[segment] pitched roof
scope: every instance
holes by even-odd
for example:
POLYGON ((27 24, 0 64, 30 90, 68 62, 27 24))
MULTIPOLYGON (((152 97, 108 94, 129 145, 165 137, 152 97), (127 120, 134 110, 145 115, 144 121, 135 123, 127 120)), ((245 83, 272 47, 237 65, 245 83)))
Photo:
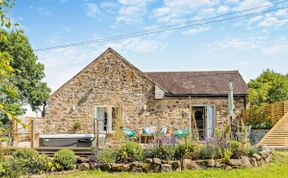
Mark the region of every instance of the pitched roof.
POLYGON ((247 91, 248 89, 247 85, 238 71, 199 71, 195 72, 147 72, 144 74, 157 83, 173 95, 183 95, 206 96, 224 96, 228 95, 228 84, 230 80, 233 84, 234 92, 235 95, 247 95, 247 91))

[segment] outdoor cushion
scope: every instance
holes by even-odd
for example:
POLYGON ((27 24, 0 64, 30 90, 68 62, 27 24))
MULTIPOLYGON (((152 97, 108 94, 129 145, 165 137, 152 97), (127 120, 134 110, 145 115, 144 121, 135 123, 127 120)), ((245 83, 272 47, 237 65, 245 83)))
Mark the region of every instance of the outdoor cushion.
POLYGON ((150 134, 150 129, 148 128, 143 128, 143 134, 150 134))
POLYGON ((156 134, 156 130, 157 130, 155 126, 151 127, 149 127, 149 130, 150 134, 156 134))

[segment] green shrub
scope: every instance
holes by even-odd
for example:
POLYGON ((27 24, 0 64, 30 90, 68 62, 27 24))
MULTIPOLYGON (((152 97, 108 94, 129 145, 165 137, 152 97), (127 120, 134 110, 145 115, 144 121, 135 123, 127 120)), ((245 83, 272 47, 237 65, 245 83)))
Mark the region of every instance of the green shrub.
POLYGON ((258 147, 251 147, 249 150, 248 154, 250 155, 248 156, 252 156, 254 154, 259 154, 259 150, 260 151, 258 147))
POLYGON ((177 145, 174 156, 175 159, 179 160, 183 160, 185 156, 186 152, 186 144, 180 144, 178 145, 177 145))
POLYGON ((216 156, 215 146, 211 144, 206 144, 202 146, 200 150, 200 158, 203 159, 214 159, 216 156))
POLYGON ((247 155, 247 150, 245 145, 238 141, 234 140, 230 142, 230 147, 233 154, 232 157, 235 158, 239 158, 240 156, 247 155))
POLYGON ((76 121, 73 125, 73 129, 76 130, 81 128, 81 123, 78 121, 76 121))
POLYGON ((192 159, 198 159, 200 155, 201 145, 197 143, 195 144, 188 144, 186 145, 185 158, 192 159))
POLYGON ((36 150, 28 148, 18 148, 13 154, 13 158, 11 161, 10 166, 14 167, 12 168, 19 170, 16 172, 19 172, 24 175, 29 174, 38 174, 43 173, 47 171, 49 167, 48 166, 49 159, 48 158, 46 155, 40 155, 36 150))
POLYGON ((98 155, 97 158, 98 161, 102 163, 115 163, 116 161, 117 151, 113 149, 103 149, 105 150, 101 150, 98 155))
POLYGON ((128 141, 121 147, 122 148, 118 150, 116 154, 116 162, 128 162, 139 161, 143 160, 143 149, 141 145, 135 142, 128 141))
POLYGON ((16 178, 20 177, 23 173, 21 169, 17 166, 15 166, 15 163, 14 163, 10 160, 5 162, 0 163, 0 177, 7 178, 16 178))
POLYGON ((69 149, 64 148, 54 153, 55 163, 55 167, 58 169, 73 169, 75 167, 77 160, 73 151, 69 149))
POLYGON ((232 149, 230 148, 223 148, 221 149, 220 147, 220 152, 222 160, 226 163, 229 161, 233 154, 232 149))
POLYGON ((173 160, 174 158, 176 147, 174 146, 168 145, 165 145, 161 146, 155 146, 154 148, 145 150, 144 153, 144 157, 147 158, 159 158, 163 160, 173 160))

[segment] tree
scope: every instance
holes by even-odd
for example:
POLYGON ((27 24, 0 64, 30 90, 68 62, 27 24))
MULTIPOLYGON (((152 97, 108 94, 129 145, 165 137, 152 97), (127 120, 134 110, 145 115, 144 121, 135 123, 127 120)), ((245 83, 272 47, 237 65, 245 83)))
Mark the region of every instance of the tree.
MULTIPOLYGON (((0 121, 2 121, 1 119, 4 115, 5 116, 11 119, 15 119, 19 121, 15 115, 15 113, 13 112, 15 105, 7 103, 8 100, 9 102, 9 98, 14 100, 18 100, 19 97, 17 88, 11 83, 10 79, 11 75, 15 70, 10 64, 12 60, 12 59, 8 52, 6 51, 2 51, 1 49, 0 53, 0 121)), ((8 29, 11 27, 11 23, 10 18, 6 15, 8 15, 8 10, 12 8, 15 5, 13 0, 1 0, 0 3, 0 25, 1 29, 8 29)), ((0 31, 0 39, 1 43, 7 43, 7 34, 0 31)), ((16 27, 19 24, 15 24, 16 27)))
POLYGON ((248 84, 249 90, 248 95, 249 93, 248 98, 252 106, 260 106, 264 104, 272 103, 281 101, 288 100, 288 75, 284 75, 279 73, 277 73, 271 70, 267 69, 258 77, 254 80, 251 80, 248 84))
POLYGON ((9 33, 8 32, 4 32, 8 38, 7 43, 0 43, 0 51, 7 51, 12 58, 11 65, 15 70, 12 74, 10 78, 11 83, 19 89, 19 95, 22 106, 23 105, 29 104, 33 111, 40 110, 39 106, 44 105, 43 104, 49 96, 50 90, 45 82, 42 82, 42 80, 45 76, 44 71, 44 65, 38 62, 37 56, 35 55, 27 38, 22 31, 13 31, 9 33))
POLYGON ((288 100, 288 75, 284 75, 279 73, 277 73, 271 70, 267 69, 259 76, 255 80, 251 80, 248 84, 249 89, 248 94, 248 98, 251 105, 249 109, 249 115, 247 121, 246 119, 246 124, 251 125, 255 128, 271 128, 272 126, 271 120, 266 118, 265 107, 268 104, 288 100))

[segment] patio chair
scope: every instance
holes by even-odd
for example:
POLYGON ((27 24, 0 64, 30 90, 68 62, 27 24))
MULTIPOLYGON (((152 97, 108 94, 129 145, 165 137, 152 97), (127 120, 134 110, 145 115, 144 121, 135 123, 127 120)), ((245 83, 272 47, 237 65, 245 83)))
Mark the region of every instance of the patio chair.
POLYGON ((137 138, 136 133, 135 131, 128 128, 124 128, 123 131, 126 138, 132 139, 133 138, 137 138))
POLYGON ((190 129, 189 128, 185 128, 182 130, 178 130, 174 131, 174 136, 177 138, 183 138, 189 135, 190 133, 190 129))

